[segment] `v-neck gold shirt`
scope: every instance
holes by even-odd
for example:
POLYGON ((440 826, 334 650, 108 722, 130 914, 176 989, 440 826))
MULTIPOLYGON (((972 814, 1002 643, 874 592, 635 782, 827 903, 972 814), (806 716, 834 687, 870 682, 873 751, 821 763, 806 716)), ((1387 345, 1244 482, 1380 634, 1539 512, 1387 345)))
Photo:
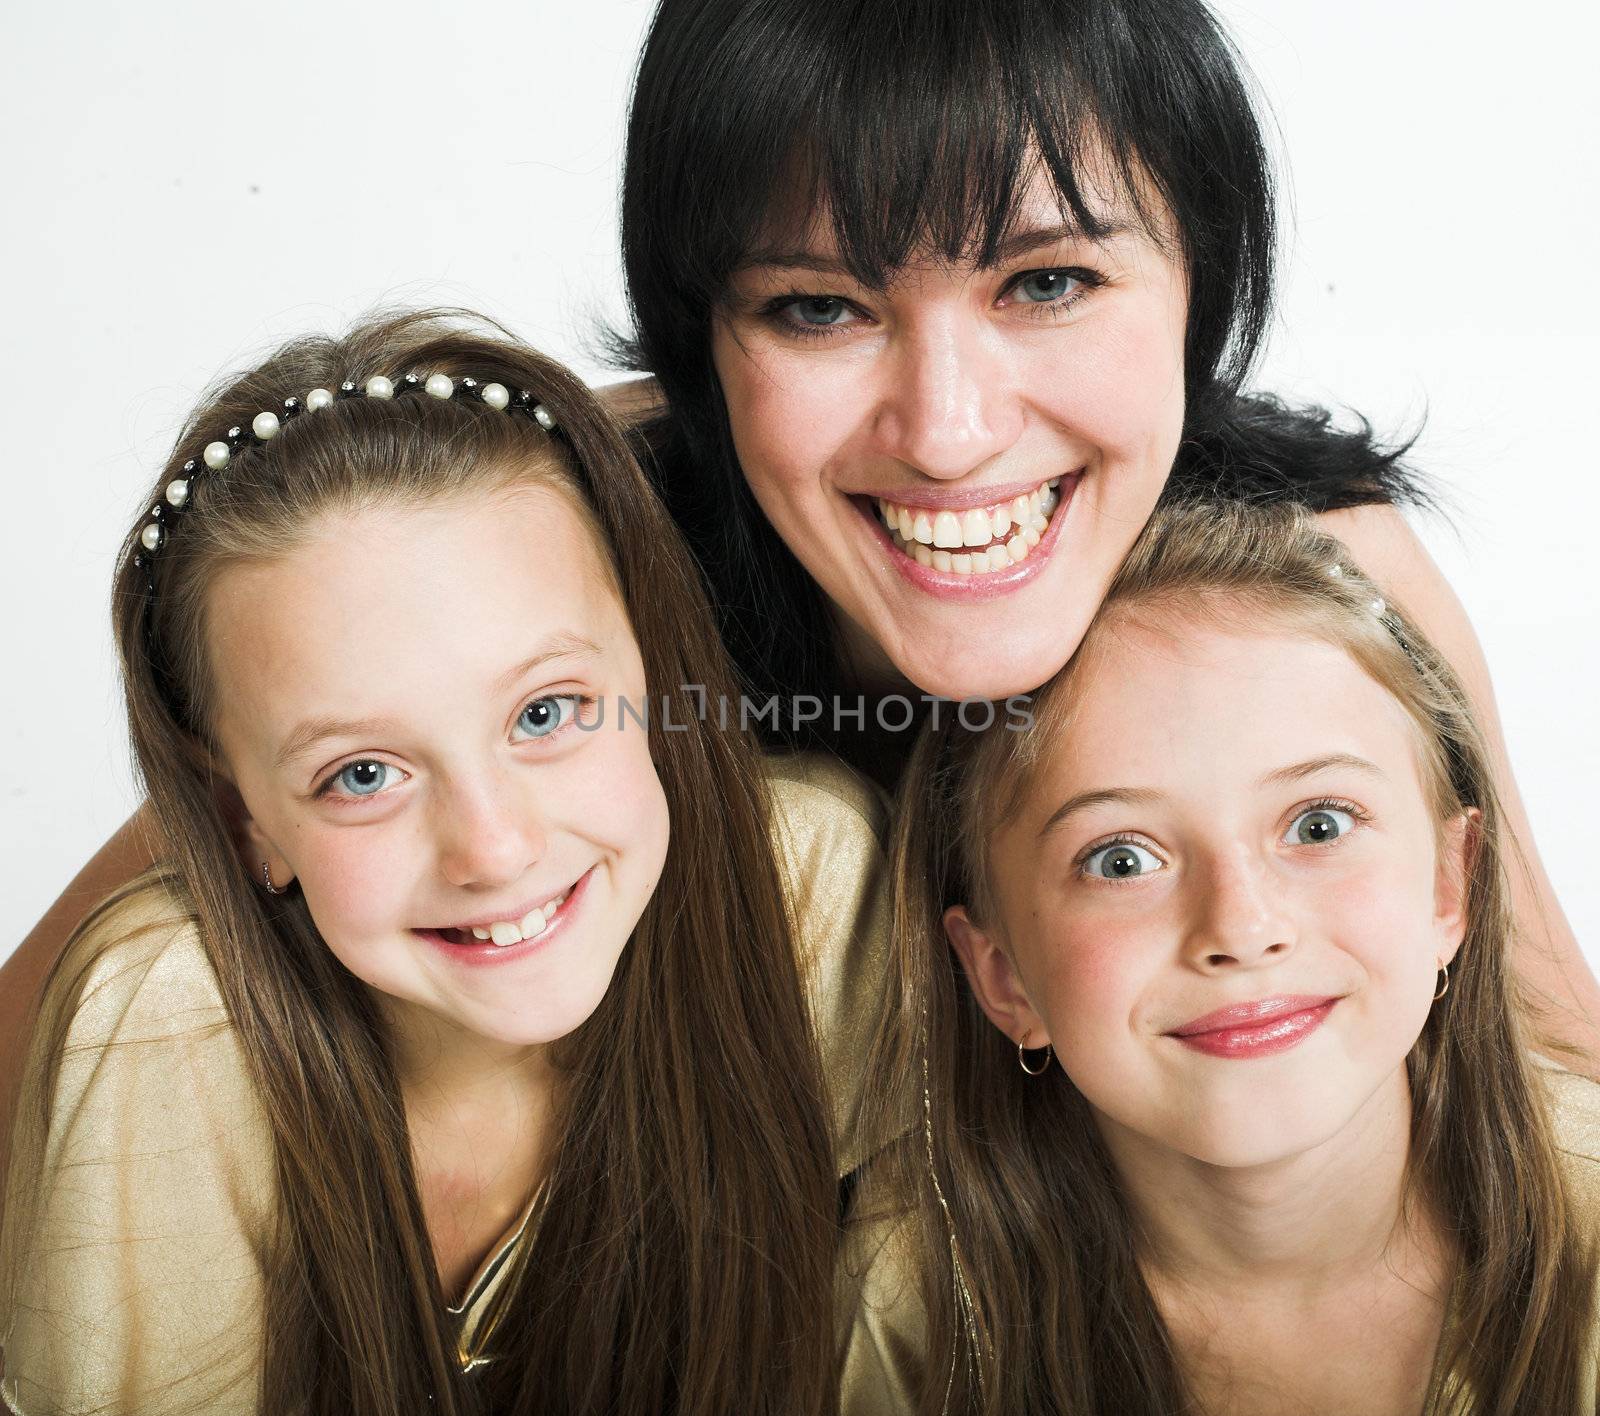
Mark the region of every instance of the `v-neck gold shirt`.
MULTIPOLYGON (((918 1285, 918 1254, 915 1227, 883 1192, 875 1195, 869 1178, 863 1203, 873 1214, 852 1227, 839 1270, 840 1303, 844 1326, 844 1363, 840 1416, 899 1416, 916 1411, 927 1360, 925 1314, 918 1285)), ((1547 1088, 1559 1155, 1576 1226, 1590 1243, 1600 1245, 1600 1085, 1536 1056, 1533 1061, 1547 1088)), ((1443 1368, 1442 1355, 1449 1343, 1441 1340, 1420 1416, 1477 1416, 1474 1394, 1461 1373, 1443 1368)), ((1600 1297, 1590 1319, 1587 1354, 1579 1375, 1580 1400, 1574 1411, 1528 1413, 1532 1416, 1595 1416, 1600 1365, 1600 1297)), ((1445 1333, 1450 1331, 1455 1305, 1449 1304, 1444 1319, 1445 1333)))
MULTIPOLYGON (((22 1416, 93 1411, 126 1416, 244 1416, 257 1410, 262 1342, 262 1269, 274 1222, 274 1162, 269 1127, 201 942, 180 908, 159 886, 147 884, 109 910, 71 944, 41 1005, 40 1040, 66 1021, 68 1044, 56 1070, 47 1136, 16 1138, 14 1165, 33 1157, 29 1175, 13 1170, 13 1183, 37 1184, 38 1201, 16 1274, 0 1275, 1 1400, 22 1416)), ((778 847, 831 1092, 842 1176, 877 1145, 858 1133, 854 1118, 865 1089, 864 1055, 882 1005, 887 947, 883 804, 872 788, 831 759, 803 756, 769 761, 778 847)), ((539 1228, 538 1194, 480 1265, 454 1315, 463 1368, 493 1360, 493 1333, 484 1329, 494 1296, 539 1228)), ((36 1109, 43 1059, 34 1055, 24 1082, 23 1116, 36 1109)))

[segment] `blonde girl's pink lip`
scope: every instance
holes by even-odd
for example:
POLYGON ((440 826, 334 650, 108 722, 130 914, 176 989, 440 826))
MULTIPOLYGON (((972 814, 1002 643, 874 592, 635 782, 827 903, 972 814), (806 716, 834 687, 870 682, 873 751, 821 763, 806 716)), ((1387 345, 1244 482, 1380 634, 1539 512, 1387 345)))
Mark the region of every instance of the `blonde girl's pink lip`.
POLYGON ((1220 1008, 1169 1030, 1170 1035, 1183 1037, 1229 1028, 1263 1024, 1285 1016, 1335 1000, 1329 995, 1278 995, 1220 1008))
POLYGON ((494 967, 513 962, 553 946, 570 928, 574 917, 585 899, 595 867, 590 867, 572 887, 560 908, 539 935, 503 947, 490 941, 454 942, 434 929, 414 929, 412 934, 433 946, 452 962, 468 967, 494 967))
POLYGON ((1185 1047, 1217 1058, 1246 1059, 1267 1056, 1293 1048, 1319 1028, 1339 1001, 1338 997, 1307 997, 1270 998, 1219 1010, 1166 1034, 1185 1047))
POLYGON ((901 576, 919 590, 939 598, 954 601, 986 600, 1014 592, 1038 576, 1045 568, 1058 541, 1082 474, 1062 475, 1058 492, 1060 500, 1051 515, 1045 533, 1023 562, 1006 570, 966 576, 923 566, 894 546, 888 532, 879 521, 870 499, 852 498, 870 532, 901 576))

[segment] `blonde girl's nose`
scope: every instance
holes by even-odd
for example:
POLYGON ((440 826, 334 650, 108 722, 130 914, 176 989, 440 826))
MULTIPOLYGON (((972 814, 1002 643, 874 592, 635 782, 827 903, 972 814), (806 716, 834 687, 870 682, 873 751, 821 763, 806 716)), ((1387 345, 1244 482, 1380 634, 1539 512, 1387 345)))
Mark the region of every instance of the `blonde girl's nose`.
POLYGON ((1184 948, 1191 964, 1209 970, 1259 966, 1283 957, 1294 949, 1299 932, 1286 884, 1243 848, 1225 853, 1204 869, 1194 872, 1189 926, 1184 948))

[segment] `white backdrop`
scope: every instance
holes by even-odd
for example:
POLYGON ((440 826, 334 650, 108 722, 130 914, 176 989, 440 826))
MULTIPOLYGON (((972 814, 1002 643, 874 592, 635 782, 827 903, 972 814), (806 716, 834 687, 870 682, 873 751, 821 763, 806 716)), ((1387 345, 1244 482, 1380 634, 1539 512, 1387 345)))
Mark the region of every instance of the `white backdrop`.
MULTIPOLYGON (((645 0, 479 0, 472 5, 284 0, 269 8, 184 0, 136 7, 99 3, 10 7, 0 108, 0 254, 9 332, 0 344, 0 422, 9 510, 0 567, 6 684, 0 703, 0 958, 136 802, 111 659, 106 606, 114 549, 184 412, 204 383, 290 333, 337 324, 376 302, 465 303, 497 315, 539 346, 603 378, 587 346, 595 315, 620 315, 615 206, 625 94, 650 6, 645 0)), ((1416 460, 1445 485, 1455 522, 1420 527, 1473 614, 1494 671, 1512 754, 1541 848, 1580 939, 1600 967, 1600 876, 1589 837, 1600 773, 1596 704, 1600 600, 1593 585, 1600 492, 1589 392, 1600 373, 1598 108, 1589 69, 1600 27, 1578 0, 1530 0, 1517 8, 1414 0, 1229 0, 1221 7, 1259 78, 1280 126, 1293 205, 1282 317, 1263 383, 1356 407, 1391 429, 1428 415, 1416 460)))

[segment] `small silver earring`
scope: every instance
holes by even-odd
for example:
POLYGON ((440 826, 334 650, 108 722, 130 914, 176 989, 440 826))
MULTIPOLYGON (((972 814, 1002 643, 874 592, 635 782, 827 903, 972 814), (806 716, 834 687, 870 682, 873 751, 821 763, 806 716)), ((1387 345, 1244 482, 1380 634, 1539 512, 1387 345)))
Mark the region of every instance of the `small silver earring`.
POLYGON ((1448 993, 1450 986, 1450 982, 1448 970, 1448 964, 1440 965, 1440 971, 1443 980, 1433 997, 1436 1002, 1448 993))
POLYGON ((288 886, 280 887, 275 886, 272 879, 269 862, 263 860, 262 865, 263 878, 266 890, 273 895, 282 895, 288 892, 288 886))

